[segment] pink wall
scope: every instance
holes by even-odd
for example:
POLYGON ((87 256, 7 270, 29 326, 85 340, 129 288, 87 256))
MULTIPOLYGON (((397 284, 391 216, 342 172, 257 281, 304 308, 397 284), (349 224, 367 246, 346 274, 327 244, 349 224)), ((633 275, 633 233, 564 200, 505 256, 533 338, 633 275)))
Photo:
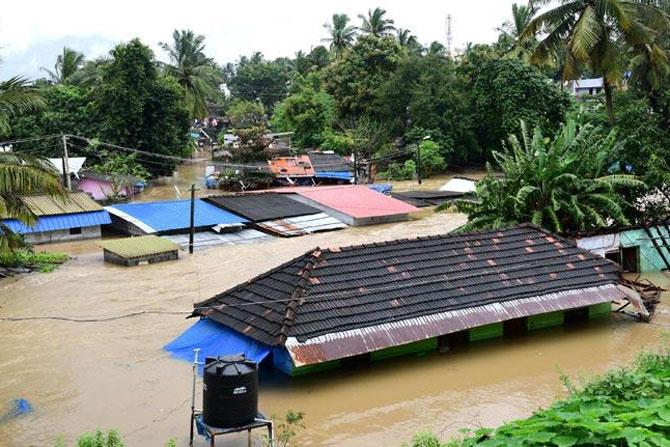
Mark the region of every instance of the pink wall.
MULTIPOLYGON (((112 188, 110 183, 105 181, 95 179, 86 178, 79 180, 79 189, 91 195, 96 200, 105 200, 112 192, 112 188)), ((128 196, 132 195, 132 191, 127 187, 121 188, 121 193, 128 196)))

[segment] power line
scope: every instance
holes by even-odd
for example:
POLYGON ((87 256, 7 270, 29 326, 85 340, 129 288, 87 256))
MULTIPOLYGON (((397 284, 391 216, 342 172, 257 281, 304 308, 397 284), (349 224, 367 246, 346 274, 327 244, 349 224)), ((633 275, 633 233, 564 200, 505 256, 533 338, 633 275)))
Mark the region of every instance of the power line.
POLYGON ((61 136, 62 135, 53 134, 51 135, 43 136, 20 139, 9 141, 0 142, 0 146, 3 146, 13 144, 18 144, 26 142, 43 140, 47 139, 56 138, 60 138, 61 136))

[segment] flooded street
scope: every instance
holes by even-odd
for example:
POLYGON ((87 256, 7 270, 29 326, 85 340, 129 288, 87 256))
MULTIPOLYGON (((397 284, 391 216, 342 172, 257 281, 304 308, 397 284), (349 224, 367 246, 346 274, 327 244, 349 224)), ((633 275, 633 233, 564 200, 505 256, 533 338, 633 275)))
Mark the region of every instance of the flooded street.
MULTIPOLYGON (((71 443, 81 431, 114 428, 121 432, 128 446, 161 446, 173 436, 179 445, 187 444, 191 371, 190 364, 172 359, 161 349, 195 321, 184 319, 194 304, 318 246, 329 247, 448 232, 466 221, 462 214, 436 214, 424 209, 422 219, 404 223, 355 228, 291 239, 279 239, 251 245, 223 246, 198 251, 192 257, 182 251, 180 261, 127 268, 103 264, 102 253, 94 241, 51 245, 47 249, 69 253, 75 258, 55 272, 0 281, 0 317, 57 317, 108 319, 92 323, 52 320, 0 321, 0 415, 12 399, 25 398, 34 406, 35 413, 0 424, 1 446, 50 446, 59 435, 71 443), (143 310, 149 313, 123 317, 143 310)), ((498 425, 504 421, 525 416, 564 393, 558 376, 562 371, 573 378, 586 377, 631 360, 640 349, 660 347, 670 323, 667 293, 651 325, 615 318, 612 323, 594 324, 587 327, 541 331, 520 339, 477 343, 457 352, 385 361, 357 370, 343 370, 292 380, 278 374, 266 374, 261 377, 260 408, 267 414, 282 415, 289 409, 306 412, 305 428, 296 446, 399 446, 419 430, 430 429, 444 437, 456 435, 459 428, 498 425)), ((667 276, 656 274, 648 277, 662 286, 670 283, 667 276)), ((169 192, 169 184, 161 192, 151 189, 152 199, 169 192)), ((247 445, 236 440, 216 445, 247 445)))

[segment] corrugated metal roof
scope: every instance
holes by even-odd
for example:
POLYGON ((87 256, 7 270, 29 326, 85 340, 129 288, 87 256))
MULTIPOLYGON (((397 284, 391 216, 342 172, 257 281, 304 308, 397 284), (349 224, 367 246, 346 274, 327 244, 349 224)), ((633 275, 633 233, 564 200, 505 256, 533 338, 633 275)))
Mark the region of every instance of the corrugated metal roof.
POLYGON ((364 218, 390 216, 411 213, 419 210, 415 207, 361 185, 342 185, 344 186, 291 188, 300 195, 322 205, 355 218, 364 218))
MULTIPOLYGON (((194 235, 194 245, 196 249, 222 245, 236 245, 254 243, 274 239, 272 236, 257 230, 245 228, 239 231, 222 233, 218 233, 210 231, 203 232, 199 232, 194 235)), ((185 234, 169 235, 164 237, 178 244, 182 247, 188 247, 189 241, 189 236, 185 234)))
MULTIPOLYGON (((108 207, 110 212, 122 218, 126 216, 132 218, 131 222, 138 221, 145 225, 147 229, 152 229, 156 232, 183 230, 190 227, 190 200, 148 202, 144 203, 138 202, 126 204, 115 205, 108 207), (116 210, 122 212, 117 214, 116 210)), ((241 225, 248 220, 217 207, 200 199, 195 200, 195 227, 200 228, 218 225, 241 225)))
POLYGON ((210 196, 203 199, 215 205, 240 215, 254 222, 314 214, 320 213, 320 210, 292 199, 290 195, 285 194, 267 193, 252 193, 243 195, 227 196, 210 196))
POLYGON ((84 192, 74 192, 62 198, 58 198, 47 195, 38 195, 22 196, 21 200, 35 215, 40 216, 68 214, 103 210, 102 206, 97 203, 84 192))
POLYGON ((351 173, 353 170, 350 161, 344 157, 341 156, 334 153, 327 153, 315 151, 312 151, 307 154, 314 168, 317 172, 338 172, 351 173))
POLYGON ((336 230, 346 228, 346 224, 324 213, 320 213, 303 216, 299 216, 282 219, 268 221, 257 223, 256 226, 271 233, 286 237, 299 236, 319 232, 336 230))
POLYGON ((135 258, 168 252, 181 249, 179 245, 169 240, 153 235, 143 236, 104 241, 99 244, 103 249, 125 258, 135 258))
POLYGON ((583 289, 563 291, 539 296, 484 305, 476 307, 451 311, 337 333, 331 333, 301 342, 294 337, 288 338, 285 344, 296 366, 311 364, 353 356, 407 343, 457 332, 486 325, 529 316, 611 302, 624 296, 623 292, 614 284, 583 289))
POLYGON ((421 207, 434 206, 438 206, 464 196, 462 193, 454 192, 418 190, 420 191, 410 191, 391 193, 392 197, 414 206, 421 207))
POLYGON ((314 177, 314 169, 308 156, 304 155, 303 156, 283 157, 278 157, 268 162, 272 173, 279 177, 314 177))
MULTIPOLYGON (((357 246, 326 249, 317 248, 266 273, 197 305, 194 314, 208 317, 267 344, 282 344, 286 337, 293 337, 302 342, 324 335, 348 331, 459 310, 469 311, 480 306, 618 283, 619 266, 577 247, 573 242, 530 225, 523 225, 505 230, 434 236, 375 243, 357 246)), ((415 341, 425 337, 418 330, 415 341)))
POLYGON ((587 79, 573 80, 575 89, 598 88, 602 88, 604 84, 602 76, 599 78, 593 78, 587 79))
POLYGON ((111 218, 106 210, 91 212, 49 216, 42 216, 38 218, 37 222, 33 227, 29 227, 15 219, 7 219, 3 221, 12 231, 22 234, 61 230, 72 228, 98 226, 96 225, 111 224, 111 218))

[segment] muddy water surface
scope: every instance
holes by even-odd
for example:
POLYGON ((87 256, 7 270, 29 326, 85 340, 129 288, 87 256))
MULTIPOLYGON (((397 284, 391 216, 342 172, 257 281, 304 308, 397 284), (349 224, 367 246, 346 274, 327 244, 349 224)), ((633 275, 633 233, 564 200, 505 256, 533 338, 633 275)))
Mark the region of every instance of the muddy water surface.
MULTIPOLYGON (((446 437, 456 434, 459 427, 491 426, 513 418, 524 416, 562 394, 559 370, 575 377, 591 375, 632 359, 638 350, 660 345, 670 320, 668 305, 663 303, 652 326, 623 320, 577 329, 555 329, 517 340, 475 344, 459 352, 383 362, 360 370, 338 371, 292 381, 279 375, 262 376, 260 406, 268 414, 281 414, 290 409, 305 411, 307 429, 300 435, 298 446, 396 446, 420 429, 431 429, 446 437)), ((170 358, 161 348, 191 324, 183 315, 150 314, 102 322, 81 323, 47 320, 0 322, 0 409, 16 398, 26 398, 35 406, 35 413, 0 425, 0 446, 49 446, 58 435, 71 442, 80 431, 102 428, 118 428, 129 446, 161 446, 172 436, 183 446, 187 442, 191 365, 170 358)), ((346 230, 292 239, 275 240, 259 244, 211 248, 173 262, 129 268, 106 265, 94 241, 49 246, 72 254, 75 258, 53 274, 38 274, 0 282, 0 316, 114 317, 139 311, 187 312, 197 302, 317 246, 325 247, 444 232, 465 222, 462 214, 424 214, 424 218, 407 223, 346 230)), ((220 445, 246 445, 236 439, 220 445)), ((668 284, 667 278, 657 274, 653 279, 668 284)))

